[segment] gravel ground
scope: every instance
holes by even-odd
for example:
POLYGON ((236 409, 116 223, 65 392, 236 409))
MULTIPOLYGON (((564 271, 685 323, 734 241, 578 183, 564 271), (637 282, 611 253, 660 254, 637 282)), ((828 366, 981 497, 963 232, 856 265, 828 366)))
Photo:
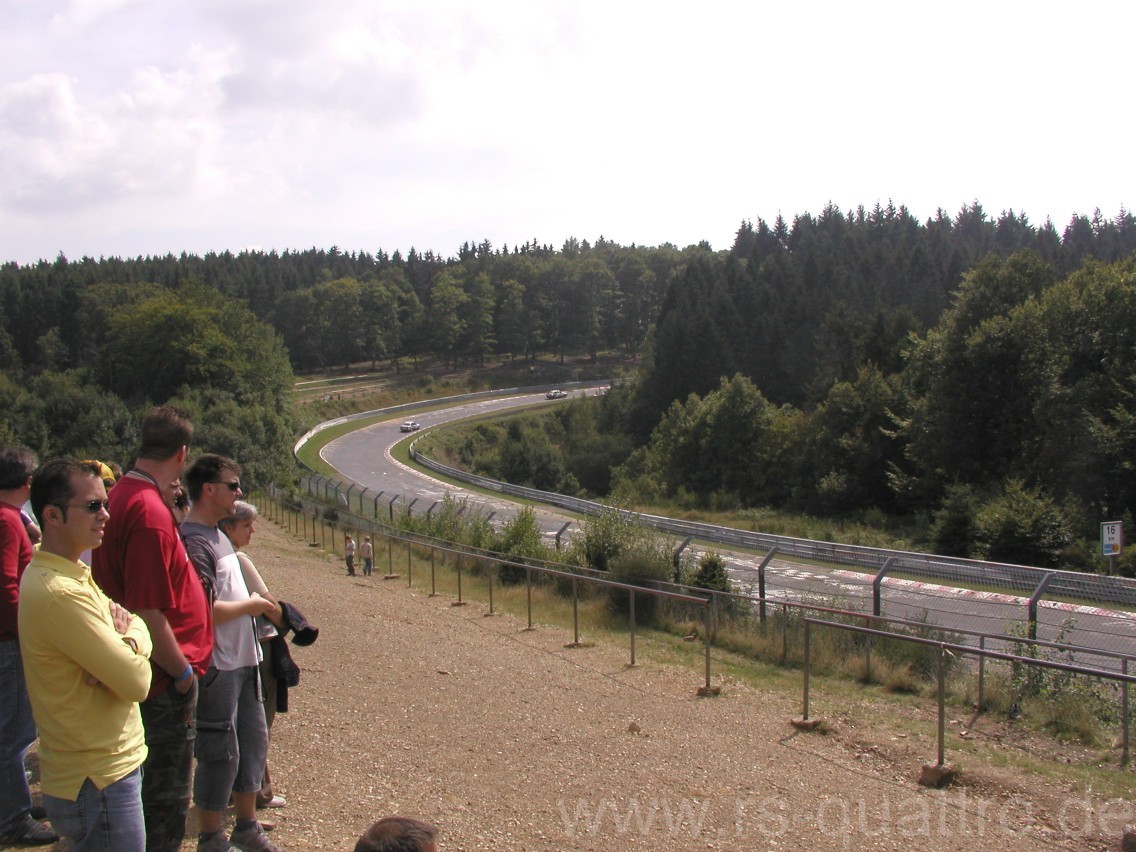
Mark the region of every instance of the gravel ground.
POLYGON ((484 605, 453 606, 452 599, 407 588, 405 580, 346 576, 341 561, 263 520, 248 550, 273 592, 298 606, 321 631, 317 644, 292 654, 304 672, 288 713, 277 717, 270 754, 277 791, 287 796, 288 807, 265 813, 278 821, 271 839, 286 850, 351 850, 358 834, 376 818, 397 812, 437 823, 442 850, 910 849, 969 850, 993 844, 1002 849, 1116 849, 1132 803, 1098 802, 1077 789, 1017 776, 1007 770, 968 775, 966 784, 941 791, 920 788, 916 783, 921 760, 934 758, 933 722, 923 743, 890 736, 883 721, 878 731, 844 730, 837 719, 832 734, 799 733, 789 722, 800 713, 800 693, 776 694, 717 679, 720 697, 698 698, 701 672, 658 664, 640 654, 637 667, 629 668, 626 644, 565 648, 572 635, 552 626, 526 631, 523 618, 487 617, 484 605))

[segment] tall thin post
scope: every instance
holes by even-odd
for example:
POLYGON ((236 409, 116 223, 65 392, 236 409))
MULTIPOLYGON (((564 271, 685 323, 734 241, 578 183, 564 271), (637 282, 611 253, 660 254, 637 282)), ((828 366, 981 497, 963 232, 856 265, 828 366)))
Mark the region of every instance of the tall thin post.
POLYGON ((630 592, 629 608, 630 628, 630 664, 633 668, 636 664, 636 646, 635 641, 636 637, 635 596, 635 592, 633 588, 630 592))
POLYGON ((573 624, 574 630, 573 648, 579 645, 578 607, 578 602, 577 579, 573 576, 572 583, 573 624))
MULTIPOLYGON (((871 670, 872 658, 873 636, 867 634, 865 646, 865 673, 864 680, 865 684, 871 684, 871 670)), ((870 619, 868 619, 868 626, 875 627, 875 623, 870 619)))
MULTIPOLYGON (((711 653, 712 641, 710 623, 713 612, 712 608, 706 610, 704 617, 706 621, 705 650, 705 690, 707 694, 711 694, 711 653)), ((711 600, 711 607, 714 599, 712 595, 711 600)))
POLYGON ((809 698, 811 658, 810 648, 811 634, 811 623, 806 619, 804 625, 804 659, 803 682, 803 711, 802 720, 807 721, 809 717, 809 698))
MULTIPOLYGON (((1127 766, 1129 761, 1129 686, 1127 681, 1121 683, 1122 693, 1122 753, 1121 766, 1127 766)), ((1128 658, 1122 659, 1122 673, 1128 675, 1128 658)))
POLYGON ((946 666, 945 661, 947 650, 941 647, 938 662, 938 744, 937 766, 942 767, 945 762, 945 700, 946 666))
POLYGON ((758 566, 759 601, 759 621, 763 626, 766 621, 766 571, 767 567, 778 551, 776 547, 772 547, 758 566))
POLYGON ((527 629, 533 630, 532 602, 532 568, 526 565, 526 586, 527 608, 527 629))
POLYGON ((782 652, 781 665, 784 666, 787 662, 787 650, 788 646, 787 637, 788 613, 788 605, 783 603, 782 608, 783 613, 782 624, 782 652))
POLYGON ((979 648, 980 652, 979 658, 977 711, 981 713, 985 706, 984 693, 985 671, 985 654, 981 652, 985 652, 985 643, 986 635, 979 636, 979 648))

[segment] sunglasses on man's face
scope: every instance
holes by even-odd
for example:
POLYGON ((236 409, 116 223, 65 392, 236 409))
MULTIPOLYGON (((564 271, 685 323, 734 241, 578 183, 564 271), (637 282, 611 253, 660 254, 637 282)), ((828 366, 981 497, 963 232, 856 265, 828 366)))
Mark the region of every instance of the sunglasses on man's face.
POLYGON ((211 481, 211 484, 220 484, 224 486, 234 493, 241 490, 241 483, 238 481, 211 481))
POLYGON ((93 500, 84 503, 76 504, 68 504, 65 506, 61 506, 61 508, 81 508, 90 514, 96 514, 101 510, 109 510, 109 500, 93 500))

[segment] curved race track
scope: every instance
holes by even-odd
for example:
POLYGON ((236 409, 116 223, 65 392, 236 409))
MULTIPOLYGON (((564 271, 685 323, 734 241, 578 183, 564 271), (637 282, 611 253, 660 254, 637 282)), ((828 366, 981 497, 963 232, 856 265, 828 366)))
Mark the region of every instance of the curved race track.
MULTIPOLYGON (((343 475, 379 495, 380 507, 390 502, 413 503, 415 513, 425 511, 447 493, 498 519, 513 516, 517 505, 503 496, 472 492, 397 462, 390 449, 401 440, 413 440, 419 433, 400 433, 399 424, 410 415, 426 429, 463 419, 539 405, 562 405, 579 396, 599 392, 591 388, 572 391, 566 399, 549 401, 542 392, 478 400, 423 413, 405 414, 353 431, 326 444, 320 456, 343 475)), ((1021 597, 992 593, 977 593, 945 586, 888 578, 885 582, 884 615, 926 621, 955 629, 975 630, 998 637, 1024 620, 1026 601, 1021 597)), ((871 575, 774 560, 767 568, 767 598, 845 606, 863 611, 871 611, 871 575)), ((1124 654, 1136 654, 1136 620, 1130 614, 1094 607, 1043 601, 1039 613, 1038 638, 1106 649, 1124 654)), ((744 591, 756 591, 756 567, 760 559, 751 554, 724 553, 732 578, 744 591)), ((572 517, 550 509, 537 509, 537 521, 550 538, 569 523, 575 528, 572 517)), ((1116 662, 1093 656, 1082 663, 1108 669, 1118 668, 1116 662)))

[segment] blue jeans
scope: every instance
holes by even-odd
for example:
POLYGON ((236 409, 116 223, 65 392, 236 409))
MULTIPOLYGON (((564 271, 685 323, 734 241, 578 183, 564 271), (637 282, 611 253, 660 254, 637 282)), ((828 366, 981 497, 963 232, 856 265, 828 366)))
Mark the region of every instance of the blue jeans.
POLYGON ((145 848, 145 830, 141 799, 141 770, 136 770, 100 791, 88 777, 83 784, 76 802, 43 794, 43 804, 54 830, 69 841, 69 848, 78 852, 142 852, 145 848))
POLYGON ((31 800, 24 764, 25 754, 36 738, 37 734, 28 697, 18 640, 0 642, 0 836, 10 831, 30 812, 31 800))

